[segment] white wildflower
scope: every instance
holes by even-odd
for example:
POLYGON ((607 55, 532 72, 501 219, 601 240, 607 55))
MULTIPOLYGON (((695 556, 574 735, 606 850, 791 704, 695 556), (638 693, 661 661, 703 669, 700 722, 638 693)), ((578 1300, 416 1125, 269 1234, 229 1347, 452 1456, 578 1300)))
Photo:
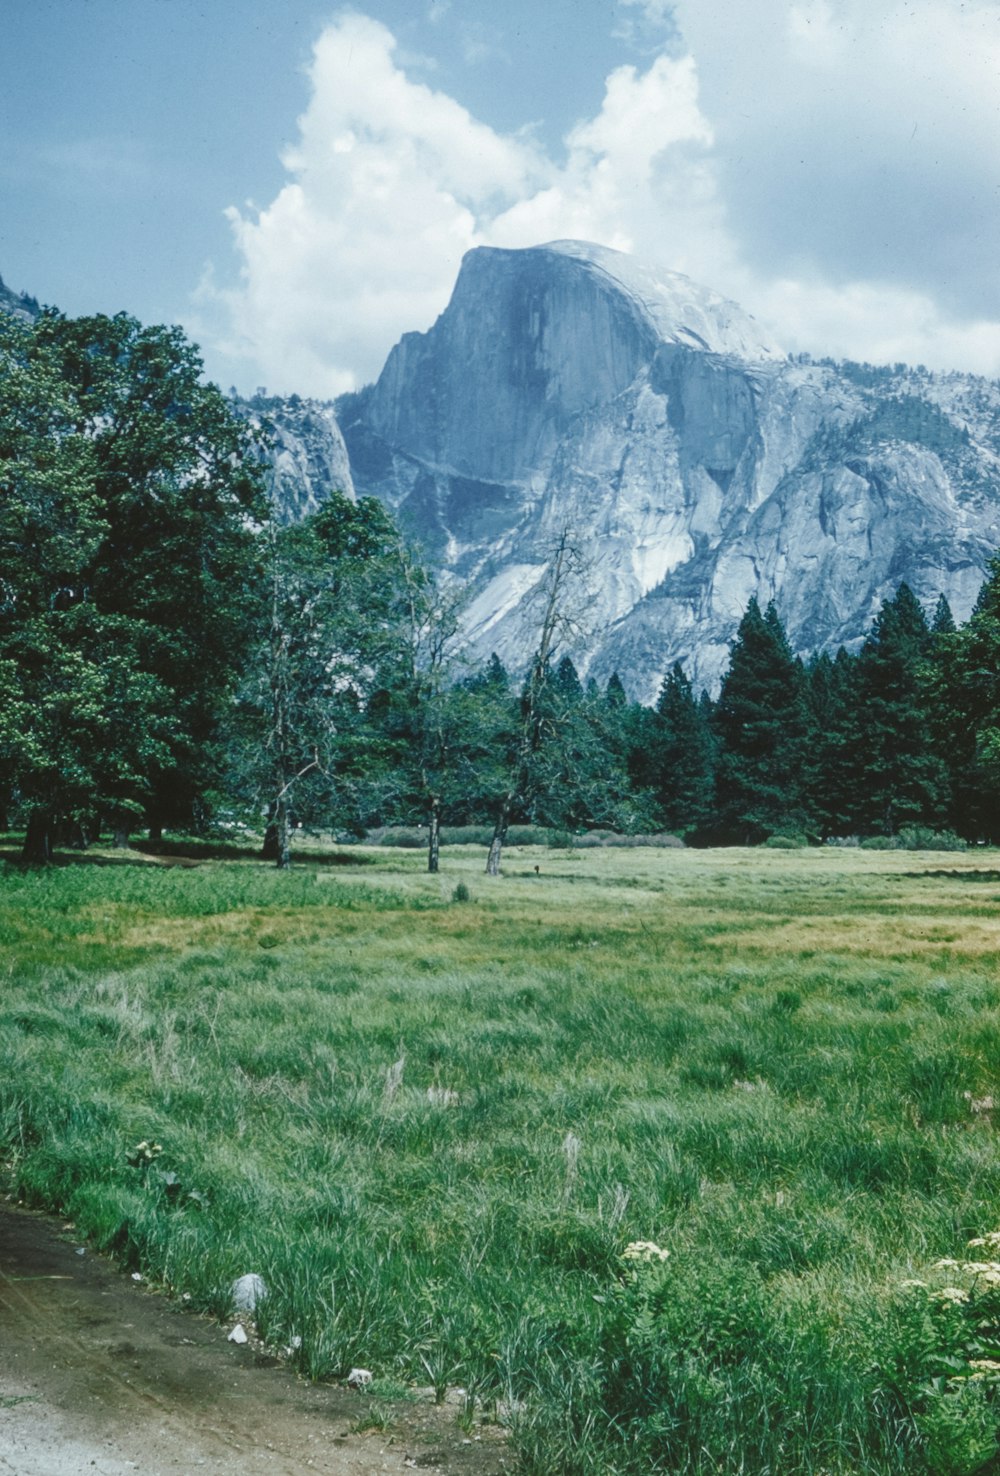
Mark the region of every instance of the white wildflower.
POLYGON ((641 1263, 665 1262, 669 1257, 670 1253, 668 1249, 662 1248, 651 1241, 636 1241, 629 1244, 622 1253, 621 1259, 641 1263))

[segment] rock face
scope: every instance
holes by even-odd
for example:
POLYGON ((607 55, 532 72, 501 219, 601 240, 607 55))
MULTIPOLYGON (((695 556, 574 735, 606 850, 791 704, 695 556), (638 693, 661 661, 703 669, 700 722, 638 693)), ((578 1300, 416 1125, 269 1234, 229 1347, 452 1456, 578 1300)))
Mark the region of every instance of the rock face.
POLYGON ((37 318, 41 310, 38 301, 34 298, 22 293, 17 293, 7 287, 0 277, 0 311, 29 322, 37 318))
POLYGON ((286 522, 297 521, 315 511, 337 490, 354 499, 354 490, 348 455, 334 409, 331 405, 293 396, 287 399, 257 397, 252 400, 235 402, 235 409, 270 439, 271 445, 264 455, 270 494, 282 520, 286 522))
MULTIPOLYGON (((474 653, 485 660, 493 649, 513 669, 526 664, 533 648, 532 597, 555 539, 567 528, 590 559, 586 587, 570 592, 570 603, 586 618, 574 661, 602 683, 617 669, 631 695, 651 702, 672 662, 681 659, 696 685, 714 686, 727 663, 730 643, 750 597, 775 602, 795 650, 803 654, 863 641, 881 604, 905 579, 928 610, 943 593, 960 621, 968 617, 989 561, 1000 547, 1000 384, 966 375, 787 359, 737 306, 680 275, 643 266, 628 256, 584 243, 561 242, 526 250, 479 249, 466 256, 449 306, 428 333, 404 335, 375 385, 330 405, 294 397, 237 402, 244 415, 272 427, 271 491, 289 522, 315 510, 334 490, 376 496, 393 509, 445 575, 469 585, 466 627, 474 653)), ((31 303, 0 286, 0 307, 31 313, 31 303)))
POLYGON ((356 489, 391 505, 438 565, 472 586, 466 624, 475 650, 517 667, 531 655, 530 597, 555 536, 568 527, 590 556, 586 635, 573 658, 601 682, 617 669, 631 694, 651 702, 669 665, 681 659, 697 684, 714 685, 728 661, 729 644, 750 597, 775 601, 795 649, 805 654, 863 640, 882 601, 905 579, 928 606, 945 593, 959 621, 967 617, 1000 537, 1000 385, 973 377, 786 358, 737 307, 678 275, 651 270, 616 252, 579 243, 561 242, 523 251, 480 249, 466 256, 451 302, 429 333, 406 335, 391 353, 377 385, 338 403, 356 489))

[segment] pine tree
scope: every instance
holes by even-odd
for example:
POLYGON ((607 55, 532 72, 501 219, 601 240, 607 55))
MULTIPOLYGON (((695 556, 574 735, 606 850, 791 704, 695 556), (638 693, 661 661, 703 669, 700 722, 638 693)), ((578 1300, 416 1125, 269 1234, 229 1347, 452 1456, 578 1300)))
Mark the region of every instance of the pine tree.
POLYGON ((930 675, 931 633, 921 607, 905 582, 892 600, 885 601, 858 659, 854 767, 857 801, 854 809, 859 828, 866 832, 892 835, 908 822, 935 825, 945 818, 948 806, 947 772, 935 749, 932 722, 932 691, 930 675))
POLYGON ((715 748, 710 726, 702 707, 695 698, 691 685, 680 663, 676 663, 663 681, 657 701, 651 735, 651 751, 655 774, 655 795, 666 828, 684 836, 700 833, 710 824, 714 807, 715 748))
POLYGON ((936 680, 936 724, 940 749, 947 763, 952 783, 950 818, 954 827, 969 839, 1000 842, 1000 558, 994 558, 968 623, 959 631, 936 638, 932 664, 936 680))
POLYGON ((807 669, 808 734, 805 769, 808 806, 821 836, 846 836, 855 829, 857 800, 854 759, 858 704, 856 688, 857 660, 841 648, 833 661, 825 652, 814 658, 807 669))
POLYGON ((801 831, 808 823, 804 773, 807 724, 803 671, 792 655, 783 627, 772 603, 762 616, 756 600, 752 598, 738 630, 712 722, 719 747, 717 778, 717 825, 722 839, 750 845, 782 831, 801 831))

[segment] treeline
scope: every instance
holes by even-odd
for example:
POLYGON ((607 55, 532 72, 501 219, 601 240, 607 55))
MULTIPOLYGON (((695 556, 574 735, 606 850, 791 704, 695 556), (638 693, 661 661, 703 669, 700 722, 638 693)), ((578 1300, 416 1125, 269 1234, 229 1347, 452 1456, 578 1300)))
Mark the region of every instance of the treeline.
POLYGON ((652 709, 629 701, 620 680, 582 683, 567 650, 579 638, 580 556, 566 532, 556 541, 533 596, 533 662, 514 677, 494 657, 479 670, 462 661, 459 605, 423 567, 379 503, 336 496, 305 522, 283 527, 270 515, 259 436, 214 387, 202 383, 199 357, 177 329, 145 328, 124 315, 71 320, 46 312, 33 325, 0 315, 0 788, 10 820, 24 827, 26 858, 45 861, 56 843, 84 846, 107 832, 123 842, 138 829, 204 831, 215 825, 263 827, 267 855, 285 865, 297 826, 356 833, 387 824, 426 824, 433 866, 439 825, 492 825, 494 869, 509 825, 529 823, 566 831, 672 832, 695 844, 895 835, 909 825, 952 831, 970 840, 1000 840, 1000 563, 994 566, 969 623, 958 631, 943 600, 930 623, 905 585, 884 606, 860 652, 802 661, 792 655, 777 612, 749 604, 717 700, 695 693, 680 666, 670 672, 652 709))

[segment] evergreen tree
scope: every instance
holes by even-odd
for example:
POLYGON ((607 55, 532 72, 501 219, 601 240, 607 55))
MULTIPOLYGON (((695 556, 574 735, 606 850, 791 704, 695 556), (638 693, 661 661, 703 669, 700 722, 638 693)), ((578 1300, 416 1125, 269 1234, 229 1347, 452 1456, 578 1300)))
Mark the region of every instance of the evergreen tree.
POLYGON ((969 621, 960 631, 936 637, 932 661, 936 682, 936 723, 939 751, 946 761, 952 781, 950 822, 967 838, 1000 843, 1000 557, 990 562, 989 571, 969 621))
POLYGON ((710 824, 714 809, 715 748, 711 729, 703 708, 695 698, 691 685, 680 663, 676 663, 663 680, 655 710, 656 721, 653 726, 651 752, 656 771, 655 782, 656 797, 665 827, 685 837, 701 832, 710 824))
POLYGON ((772 603, 762 615, 756 600, 752 598, 737 632, 712 723, 719 747, 717 775, 717 823, 722 839, 749 845, 784 830, 802 830, 808 823, 804 774, 807 725, 803 671, 792 655, 780 620, 772 603))
POLYGON ((813 659, 807 670, 807 704, 808 726, 805 772, 808 808, 822 837, 846 836, 855 829, 857 800, 854 756, 856 741, 858 698, 856 689, 857 661, 841 648, 833 661, 825 652, 813 659))
POLYGON ((932 720, 931 633, 921 607, 905 582, 892 600, 885 601, 858 659, 854 768, 856 803, 853 811, 860 830, 891 835, 908 822, 937 824, 946 816, 948 805, 947 772, 935 749, 932 720))

